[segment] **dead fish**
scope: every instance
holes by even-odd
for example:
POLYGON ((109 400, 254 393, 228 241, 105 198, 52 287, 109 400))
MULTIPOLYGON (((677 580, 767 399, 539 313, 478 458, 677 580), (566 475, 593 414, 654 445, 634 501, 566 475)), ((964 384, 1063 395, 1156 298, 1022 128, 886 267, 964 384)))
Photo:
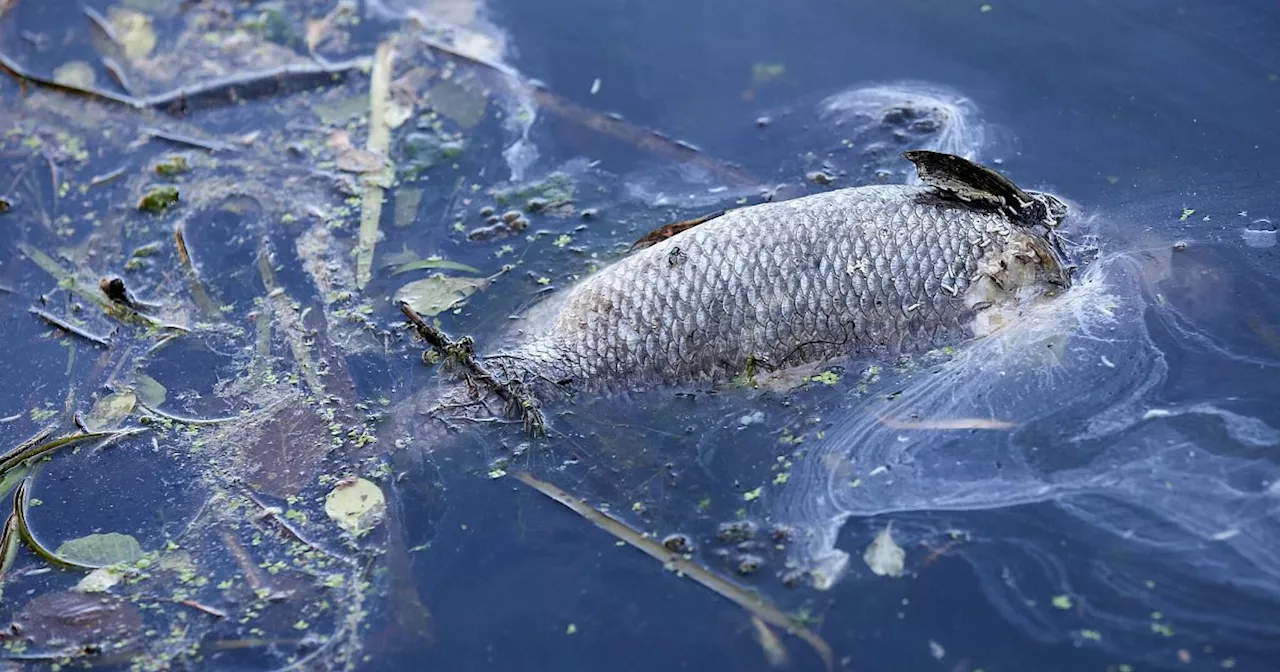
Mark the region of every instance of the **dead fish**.
MULTIPOLYGON (((924 184, 853 187, 718 213, 643 247, 530 310, 520 326, 478 359, 504 381, 518 380, 544 402, 581 392, 605 392, 653 385, 727 381, 749 369, 768 372, 844 357, 875 357, 940 347, 996 331, 1027 302, 1047 300, 1069 289, 1074 271, 1060 228, 1069 211, 1064 202, 1051 194, 1023 190, 995 171, 950 154, 914 150, 903 155, 914 163, 924 184)), ((457 385, 450 391, 436 391, 426 409, 474 407, 475 387, 457 385)))
POLYGON ((750 364, 762 370, 775 370, 845 356, 874 356, 931 348, 988 333, 1000 326, 1018 304, 1056 294, 1069 288, 1073 269, 1058 231, 1068 207, 1053 195, 1022 190, 1000 174, 954 155, 925 151, 907 152, 925 185, 880 185, 849 188, 728 211, 631 254, 530 312, 521 333, 485 359, 529 384, 571 390, 597 390, 641 384, 728 380, 750 364), (670 262, 677 250, 680 264, 670 262))

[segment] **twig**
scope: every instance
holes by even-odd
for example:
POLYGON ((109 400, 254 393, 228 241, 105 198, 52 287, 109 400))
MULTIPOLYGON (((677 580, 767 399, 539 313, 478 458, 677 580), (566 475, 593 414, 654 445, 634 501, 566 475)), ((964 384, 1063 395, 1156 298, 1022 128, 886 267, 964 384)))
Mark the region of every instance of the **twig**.
POLYGON ((218 141, 208 141, 188 135, 176 133, 153 127, 144 127, 139 130, 146 135, 176 144, 205 150, 210 152, 227 151, 236 151, 236 146, 218 141))
MULTIPOLYGON (((378 157, 387 157, 390 141, 390 130, 387 117, 387 109, 390 98, 390 84, 394 54, 393 44, 389 41, 378 44, 370 77, 370 118, 366 149, 378 157)), ((372 175, 363 177, 363 192, 361 202, 361 214, 356 251, 356 288, 363 289, 371 279, 375 246, 378 238, 385 191, 382 182, 384 170, 372 175)))
POLYGON ((442 332, 429 324, 405 301, 400 301, 399 306, 403 314, 416 328, 418 334, 431 345, 462 366, 470 377, 476 379, 505 402, 508 415, 520 414, 526 432, 535 437, 546 436, 545 420, 538 400, 518 381, 500 382, 491 372, 476 360, 472 340, 468 337, 454 341, 442 332))
POLYGON ((355 71, 363 69, 369 65, 368 58, 359 58, 333 63, 302 63, 214 79, 194 86, 143 97, 115 93, 91 86, 77 86, 60 83, 50 78, 35 74, 4 53, 0 51, 0 68, 16 78, 34 83, 49 89, 83 96, 140 110, 153 109, 177 115, 187 114, 197 107, 221 103, 232 104, 247 98, 269 95, 292 88, 310 88, 330 83, 355 71))
POLYGON ((214 607, 203 604, 192 599, 176 600, 177 604, 197 610, 215 617, 219 619, 225 619, 228 617, 226 613, 214 607))
POLYGON ((48 312, 38 308, 30 307, 29 312, 51 325, 63 331, 87 340, 104 347, 110 348, 112 344, 107 338, 97 335, 75 326, 64 320, 48 312))
POLYGON ((121 167, 104 174, 92 177, 90 181, 90 186, 97 186, 115 179, 123 175, 126 171, 126 167, 121 167))
POLYGON ((225 319, 221 312, 205 288, 198 271, 192 262, 185 238, 183 222, 179 222, 174 228, 174 238, 180 263, 187 277, 192 298, 205 317, 215 321, 221 321, 225 319))
POLYGON ((285 519, 280 514, 278 507, 271 507, 261 500, 251 491, 247 488, 241 488, 246 497, 259 507, 263 516, 271 519, 290 536, 298 542, 319 553, 356 569, 360 568, 359 564, 353 559, 344 555, 330 551, 308 539, 285 519))
POLYGON ((24 442, 14 449, 0 457, 0 476, 18 465, 51 452, 60 448, 88 441, 101 439, 105 441, 141 433, 145 428, 137 427, 110 431, 80 433, 67 435, 42 443, 36 443, 47 437, 49 430, 42 431, 34 441, 30 439, 24 442))
POLYGON ((829 671, 834 669, 834 654, 827 642, 819 635, 800 624, 797 620, 748 590, 736 585, 640 533, 561 489, 526 472, 516 472, 511 475, 523 483, 563 505, 620 540, 664 563, 668 567, 739 605, 763 621, 778 627, 808 643, 822 659, 829 671))
POLYGON ((220 424, 244 419, 242 415, 211 418, 196 418, 178 415, 152 407, 138 400, 137 404, 139 407, 156 416, 176 423, 195 426, 220 424))

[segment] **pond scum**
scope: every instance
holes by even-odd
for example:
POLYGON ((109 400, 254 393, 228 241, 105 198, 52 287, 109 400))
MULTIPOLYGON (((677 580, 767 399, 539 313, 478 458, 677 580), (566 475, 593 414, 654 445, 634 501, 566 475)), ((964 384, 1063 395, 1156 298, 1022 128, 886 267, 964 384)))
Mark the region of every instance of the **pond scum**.
MULTIPOLYGON (((1 268, 10 320, 29 320, 30 341, 12 340, 48 378, 29 390, 13 380, 10 400, 29 405, 1 425, 17 444, 0 458, 0 493, 12 497, 0 544, 3 605, 13 624, 0 633, 5 659, 62 667, 88 664, 159 670, 229 655, 276 669, 354 668, 366 658, 370 640, 430 643, 433 617, 414 589, 392 485, 394 447, 379 443, 376 430, 390 400, 364 398, 353 358, 390 355, 413 347, 410 325, 380 326, 375 316, 394 296, 431 333, 427 322, 499 281, 512 282, 516 242, 586 267, 570 232, 526 229, 530 223, 566 221, 575 213, 573 180, 559 174, 537 184, 495 185, 458 177, 444 215, 463 202, 493 200, 480 227, 428 214, 460 240, 497 240, 513 262, 487 277, 471 265, 388 246, 388 238, 426 211, 422 183, 433 170, 457 168, 488 133, 526 139, 533 101, 541 109, 671 161, 692 163, 733 184, 753 184, 753 178, 686 145, 569 103, 506 68, 482 32, 415 19, 371 38, 351 5, 247 8, 230 18, 211 6, 163 1, 85 11, 79 34, 98 60, 46 63, 38 30, 1 26, 29 39, 0 41, 0 67, 8 74, 0 99, 1 219, 15 242, 1 268), (159 474, 152 491, 67 492, 68 482, 128 484, 125 474, 159 474), (159 533, 119 512, 163 512, 159 533), (59 366, 68 372, 61 393, 49 394, 59 366)), ((770 660, 786 660, 773 627, 801 637, 831 668, 834 655, 821 637, 759 596, 697 565, 681 545, 661 544, 559 488, 514 468, 509 475, 745 609, 770 660)), ((18 22, 38 3, 0 2, 4 23, 18 22)), ((505 152, 518 176, 518 152, 505 152)))

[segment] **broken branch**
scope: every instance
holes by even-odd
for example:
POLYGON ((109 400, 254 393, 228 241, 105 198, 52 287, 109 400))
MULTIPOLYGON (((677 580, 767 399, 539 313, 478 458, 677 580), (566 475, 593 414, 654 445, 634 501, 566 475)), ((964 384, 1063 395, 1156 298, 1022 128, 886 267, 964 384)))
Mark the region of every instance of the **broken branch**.
POLYGON ((405 301, 399 301, 399 307, 408 320, 415 326, 418 334, 432 346, 463 367, 470 378, 478 381, 504 401, 509 415, 518 413, 522 419, 526 432, 535 437, 546 436, 545 420, 539 401, 518 381, 501 382, 485 367, 476 360, 472 340, 467 337, 454 341, 438 329, 429 324, 405 301))

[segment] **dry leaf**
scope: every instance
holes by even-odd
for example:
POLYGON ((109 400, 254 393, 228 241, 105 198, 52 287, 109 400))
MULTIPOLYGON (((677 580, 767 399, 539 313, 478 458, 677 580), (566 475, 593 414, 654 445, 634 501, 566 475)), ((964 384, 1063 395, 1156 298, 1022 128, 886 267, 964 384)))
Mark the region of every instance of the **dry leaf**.
POLYGON ((363 478, 357 478, 338 484, 326 497, 325 508, 326 514, 341 528, 358 537, 370 531, 382 522, 386 513, 386 502, 384 494, 377 485, 363 478))
POLYGON ((875 575, 882 576, 900 577, 904 574, 905 560, 905 552, 893 539, 891 531, 891 525, 887 525, 875 538, 865 551, 863 557, 864 561, 875 575))
POLYGON ((336 165, 340 171, 358 173, 368 173, 380 171, 385 167, 385 160, 381 155, 365 150, 352 147, 337 152, 336 165))

